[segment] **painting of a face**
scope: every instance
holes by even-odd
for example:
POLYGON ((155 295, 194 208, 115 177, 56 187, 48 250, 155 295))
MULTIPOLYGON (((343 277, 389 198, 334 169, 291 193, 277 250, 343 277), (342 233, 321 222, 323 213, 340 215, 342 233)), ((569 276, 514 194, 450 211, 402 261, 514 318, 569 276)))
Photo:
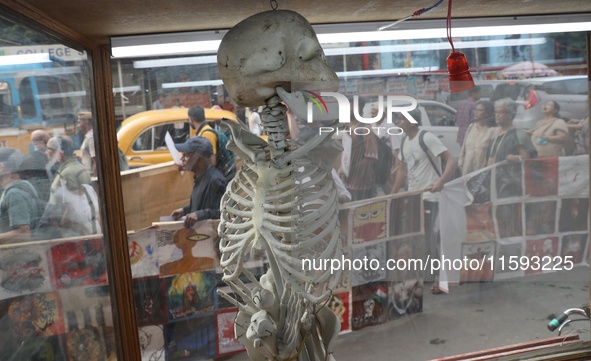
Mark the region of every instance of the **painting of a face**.
POLYGON ((354 211, 353 218, 353 243, 369 242, 386 237, 386 201, 381 201, 359 207, 354 211))

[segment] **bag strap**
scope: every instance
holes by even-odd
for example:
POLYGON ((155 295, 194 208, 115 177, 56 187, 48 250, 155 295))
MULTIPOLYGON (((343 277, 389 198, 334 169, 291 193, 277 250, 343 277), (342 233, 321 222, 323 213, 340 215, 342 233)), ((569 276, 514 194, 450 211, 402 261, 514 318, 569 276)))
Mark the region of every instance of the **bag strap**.
MULTIPOLYGON (((419 130, 419 144, 421 148, 425 153, 429 161, 439 177, 441 177, 441 174, 434 161, 431 157, 429 153, 428 149, 424 141, 424 136, 427 131, 425 130, 419 130)), ((400 150, 401 158, 401 162, 405 162, 403 147, 407 136, 405 133, 401 141, 400 150)))
POLYGON ((94 204, 85 186, 83 184, 82 186, 91 210, 91 216, 92 230, 92 234, 96 234, 97 233, 96 220, 96 213, 95 209, 94 204))
POLYGON ((441 173, 437 167, 434 161, 431 157, 427 147, 424 141, 424 135, 428 132, 424 130, 420 130, 419 137, 419 144, 422 149, 425 153, 428 159, 438 176, 441 177, 441 173))
POLYGON ((203 130, 203 132, 210 131, 216 136, 216 152, 218 156, 220 156, 222 155, 218 152, 222 149, 219 147, 221 147, 219 138, 218 134, 214 129, 210 128, 207 128, 203 130))

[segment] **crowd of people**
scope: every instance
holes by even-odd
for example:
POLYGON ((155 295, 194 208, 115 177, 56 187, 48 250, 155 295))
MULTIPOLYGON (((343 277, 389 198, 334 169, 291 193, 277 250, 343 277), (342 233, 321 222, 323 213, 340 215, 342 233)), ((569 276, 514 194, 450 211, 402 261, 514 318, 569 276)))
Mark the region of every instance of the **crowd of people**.
MULTIPOLYGON (((528 131, 512 125, 519 106, 511 99, 505 98, 492 102, 480 100, 477 89, 470 92, 470 96, 458 114, 457 124, 464 124, 459 159, 455 159, 437 136, 421 128, 421 113, 418 109, 408 112, 417 123, 398 113, 393 125, 403 130, 405 135, 359 134, 353 130, 362 125, 351 115, 350 132, 342 132, 341 141, 346 155, 336 162, 331 174, 337 185, 340 202, 356 201, 374 197, 379 194, 392 194, 405 191, 423 191, 427 251, 435 258, 439 254, 437 233, 438 193, 454 174, 467 174, 501 161, 517 162, 525 159, 589 153, 589 119, 575 120, 564 120, 559 117, 559 105, 553 101, 547 101, 543 107, 543 117, 534 129, 528 131), (385 143, 391 154, 389 168, 390 176, 379 182, 381 149, 385 143)), ((0 244, 37 239, 78 236, 102 233, 97 193, 91 185, 91 178, 97 174, 92 127, 92 113, 82 111, 78 116, 78 131, 84 138, 77 156, 75 140, 65 135, 51 135, 41 129, 31 133, 31 152, 27 156, 13 148, 0 148, 0 184, 3 189, 0 205, 0 244)), ((175 146, 183 155, 178 168, 193 172, 194 184, 189 204, 171 212, 173 219, 183 219, 188 228, 198 221, 219 218, 221 200, 227 185, 227 180, 216 165, 217 140, 216 125, 206 123, 203 108, 194 105, 187 111, 190 126, 197 131, 195 136, 175 146)), ((292 137, 308 138, 314 133, 291 125, 292 137)), ((249 121, 250 128, 260 136, 262 125, 252 109, 253 119, 249 121)), ((441 291, 435 277, 432 290, 435 294, 441 291)), ((385 117, 380 123, 388 127, 385 117)), ((372 108, 372 116, 378 114, 372 108)))
POLYGON ((79 149, 80 155, 76 155, 77 148, 75 140, 66 135, 58 134, 53 135, 44 130, 36 130, 31 133, 31 152, 26 155, 16 148, 0 148, 0 185, 2 189, 2 195, 0 199, 0 244, 20 242, 32 240, 82 236, 101 233, 101 226, 98 196, 91 184, 91 177, 96 176, 96 159, 92 129, 93 120, 91 112, 79 112, 77 122, 78 135, 84 139, 79 149))

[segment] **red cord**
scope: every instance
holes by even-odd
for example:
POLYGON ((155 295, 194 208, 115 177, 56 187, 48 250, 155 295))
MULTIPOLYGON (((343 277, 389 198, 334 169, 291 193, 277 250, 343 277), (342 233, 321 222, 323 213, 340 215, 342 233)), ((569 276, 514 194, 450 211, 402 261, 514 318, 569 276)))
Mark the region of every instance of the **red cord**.
POLYGON ((446 23, 447 37, 452 49, 452 52, 456 52, 455 51, 451 34, 451 16, 452 4, 452 0, 448 0, 448 9, 446 23))

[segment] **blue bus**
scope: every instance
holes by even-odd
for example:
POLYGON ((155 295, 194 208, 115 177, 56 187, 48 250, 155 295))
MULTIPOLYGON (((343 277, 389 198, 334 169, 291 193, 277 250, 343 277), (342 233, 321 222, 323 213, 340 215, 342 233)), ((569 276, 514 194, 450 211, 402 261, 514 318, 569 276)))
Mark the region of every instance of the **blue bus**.
POLYGON ((85 82, 88 77, 84 77, 80 66, 67 66, 59 60, 46 63, 0 65, 0 147, 16 147, 28 153, 28 134, 35 129, 53 129, 59 132, 72 134, 75 130, 76 115, 79 111, 90 109, 90 94, 86 93, 89 88, 85 82))

